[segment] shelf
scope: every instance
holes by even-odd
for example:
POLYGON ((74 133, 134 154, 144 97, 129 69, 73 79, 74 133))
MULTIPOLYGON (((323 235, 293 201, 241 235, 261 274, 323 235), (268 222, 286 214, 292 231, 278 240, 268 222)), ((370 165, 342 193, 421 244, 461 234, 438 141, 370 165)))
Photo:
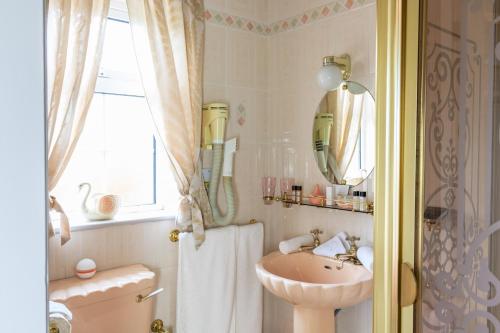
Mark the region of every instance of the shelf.
POLYGON ((302 202, 299 203, 294 201, 286 200, 286 201, 279 198, 278 198, 274 200, 281 202, 284 206, 288 208, 287 205, 292 206, 290 205, 306 206, 319 208, 330 209, 340 210, 344 211, 348 211, 358 213, 373 215, 373 209, 370 208, 370 210, 366 211, 353 210, 352 208, 343 207, 338 205, 321 205, 313 204, 309 202, 306 201, 309 199, 305 198, 302 202))

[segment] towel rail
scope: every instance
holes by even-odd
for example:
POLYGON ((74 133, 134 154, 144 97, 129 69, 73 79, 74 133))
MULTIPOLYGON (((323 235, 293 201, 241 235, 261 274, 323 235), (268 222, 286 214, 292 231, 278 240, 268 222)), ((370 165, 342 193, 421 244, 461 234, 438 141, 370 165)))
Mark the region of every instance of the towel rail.
MULTIPOLYGON (((170 241, 176 243, 174 242, 178 242, 179 238, 180 230, 178 229, 172 229, 169 236, 170 241)), ((256 219, 252 219, 250 220, 249 220, 248 224, 253 224, 257 223, 257 221, 256 219)))

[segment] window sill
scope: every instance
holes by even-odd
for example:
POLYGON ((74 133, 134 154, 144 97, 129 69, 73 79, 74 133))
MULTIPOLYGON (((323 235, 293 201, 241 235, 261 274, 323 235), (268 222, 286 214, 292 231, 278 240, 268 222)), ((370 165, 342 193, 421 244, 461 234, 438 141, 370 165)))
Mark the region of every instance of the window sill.
MULTIPOLYGON (((112 220, 94 221, 89 221, 80 215, 69 215, 71 232, 104 228, 116 226, 131 225, 140 223, 157 222, 171 220, 175 220, 175 214, 164 210, 155 210, 153 211, 129 212, 118 213, 112 220)), ((60 234, 59 219, 53 219, 54 233, 60 234)))

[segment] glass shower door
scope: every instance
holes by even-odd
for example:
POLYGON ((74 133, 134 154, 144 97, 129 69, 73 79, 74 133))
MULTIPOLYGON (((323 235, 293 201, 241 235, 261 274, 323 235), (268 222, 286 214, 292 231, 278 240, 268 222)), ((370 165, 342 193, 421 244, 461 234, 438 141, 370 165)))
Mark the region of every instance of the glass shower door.
POLYGON ((428 0, 425 7, 423 77, 423 143, 422 151, 423 165, 423 201, 424 211, 420 239, 421 252, 416 256, 419 261, 420 286, 415 322, 417 332, 472 332, 477 333, 500 332, 500 197, 500 1, 484 0, 428 0))

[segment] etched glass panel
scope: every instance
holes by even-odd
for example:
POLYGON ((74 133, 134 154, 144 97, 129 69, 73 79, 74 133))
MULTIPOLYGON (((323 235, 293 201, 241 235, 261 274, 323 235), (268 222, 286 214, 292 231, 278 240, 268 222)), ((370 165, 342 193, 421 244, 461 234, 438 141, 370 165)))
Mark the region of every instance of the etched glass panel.
POLYGON ((424 152, 425 164, 424 189, 425 205, 422 256, 420 308, 421 318, 417 318, 422 332, 472 332, 477 333, 500 332, 500 254, 498 250, 498 243, 500 224, 500 175, 500 143, 499 139, 500 97, 499 62, 495 57, 495 46, 499 39, 496 31, 498 10, 496 1, 486 0, 427 0, 425 72, 425 142, 424 152))

